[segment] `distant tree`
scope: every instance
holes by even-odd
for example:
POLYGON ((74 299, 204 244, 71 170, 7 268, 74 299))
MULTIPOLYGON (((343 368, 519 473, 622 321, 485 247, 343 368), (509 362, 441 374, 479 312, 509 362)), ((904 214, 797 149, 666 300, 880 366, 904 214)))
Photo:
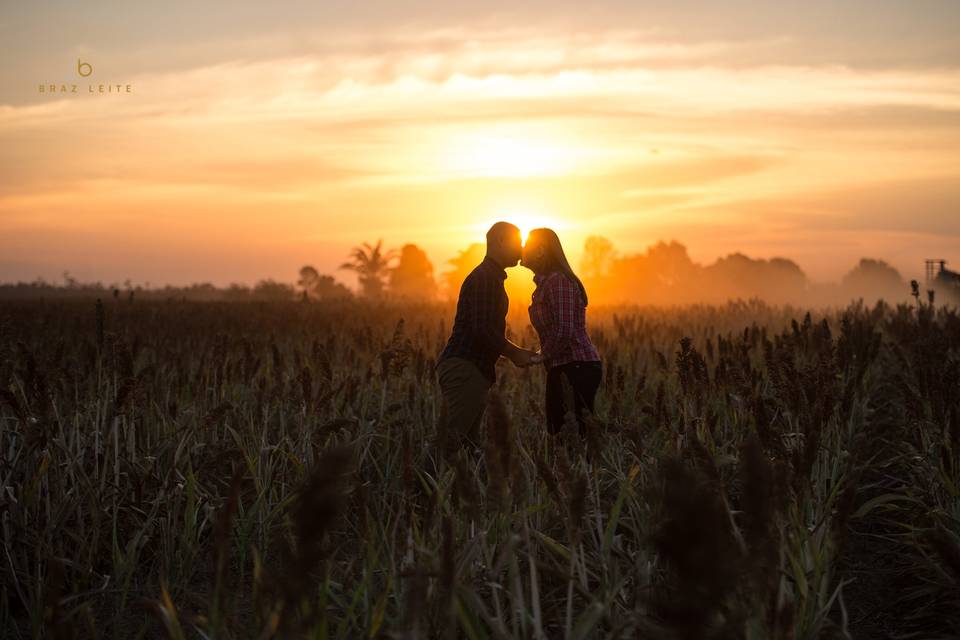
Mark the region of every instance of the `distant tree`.
POLYGON ((389 271, 389 290, 391 294, 400 297, 426 299, 433 299, 436 294, 436 284, 433 273, 433 266, 425 252, 414 244, 407 244, 401 247, 398 264, 389 271))
POLYGON ((883 261, 863 257, 859 262, 842 280, 841 287, 848 298, 856 298, 861 297, 868 301, 883 299, 890 301, 905 300, 909 294, 909 289, 907 284, 896 269, 883 261))
POLYGON ((612 242, 603 236, 590 236, 585 240, 583 255, 581 261, 581 274, 584 279, 597 279, 609 275, 616 253, 612 242))
POLYGON ((320 276, 317 270, 312 266, 306 265, 300 268, 297 284, 302 290, 310 291, 320 276))
POLYGON ((685 285, 693 280, 699 273, 700 267, 691 260, 686 247, 673 239, 668 243, 661 240, 647 249, 646 256, 656 280, 661 286, 672 287, 685 285))
POLYGON ((357 273, 361 291, 365 296, 375 298, 382 295, 384 287, 384 279, 388 272, 390 262, 395 256, 395 251, 384 252, 382 248, 382 240, 378 240, 377 244, 372 246, 368 243, 364 243, 360 246, 352 248, 350 255, 351 260, 342 264, 339 268, 353 271, 357 273))
MULTIPOLYGON (((192 299, 199 299, 212 300, 217 298, 219 291, 212 283, 207 282, 205 283, 195 283, 191 285, 186 289, 192 299)), ((134 289, 129 290, 132 292, 142 290, 139 285, 134 289)))
POLYGON ((648 247, 644 253, 624 255, 614 258, 609 269, 609 274, 597 283, 586 281, 592 299, 608 301, 624 301, 657 304, 680 304, 699 301, 698 285, 702 268, 690 259, 685 246, 675 241, 660 241, 648 247))
POLYGON ((486 250, 485 245, 481 243, 473 243, 466 249, 458 253, 456 257, 446 262, 453 267, 442 275, 445 296, 451 299, 457 299, 461 285, 469 273, 483 260, 486 250))
POLYGON ((277 282, 271 279, 259 281, 254 287, 251 293, 251 298, 255 300, 270 301, 292 300, 296 294, 293 286, 287 283, 277 282))
POLYGON ((796 303, 804 298, 807 292, 807 277, 797 264, 785 258, 775 257, 768 260, 751 258, 738 252, 729 255, 702 269, 702 285, 697 295, 706 301, 719 302, 733 298, 747 299, 757 297, 772 303, 796 303))
POLYGON ((336 282, 332 275, 320 274, 314 267, 308 265, 301 268, 297 284, 308 298, 319 300, 342 299, 351 297, 352 293, 347 287, 340 283, 336 282))
MULTIPOLYGON (((249 287, 240 283, 232 283, 224 290, 223 297, 224 300, 233 301, 249 300, 251 292, 249 287)), ((167 289, 171 289, 169 286, 167 289)))

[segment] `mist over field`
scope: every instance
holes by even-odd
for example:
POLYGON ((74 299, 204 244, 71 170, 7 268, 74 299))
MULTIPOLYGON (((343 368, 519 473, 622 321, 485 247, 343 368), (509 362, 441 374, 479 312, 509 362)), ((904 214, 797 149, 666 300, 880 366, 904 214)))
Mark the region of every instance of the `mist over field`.
MULTIPOLYGON (((881 299, 894 305, 912 300, 911 284, 896 269, 882 259, 862 258, 837 282, 813 282, 793 260, 780 257, 755 259, 736 251, 705 265, 692 260, 685 246, 677 241, 661 241, 638 254, 621 253, 608 238, 593 235, 584 242, 578 271, 596 305, 625 305, 681 306, 693 304, 722 304, 729 301, 757 299, 770 304, 815 309, 842 306, 859 299, 871 304, 881 299)), ((0 297, 49 296, 105 296, 113 293, 151 298, 171 297, 198 300, 231 300, 334 299, 353 296, 389 300, 454 301, 464 278, 484 258, 485 246, 475 242, 444 264, 436 266, 418 245, 410 243, 394 250, 379 243, 375 273, 355 279, 344 267, 333 273, 322 274, 309 264, 301 268, 295 281, 263 279, 251 284, 234 283, 225 288, 205 282, 186 286, 159 286, 132 282, 84 283, 65 272, 60 283, 39 278, 33 281, 0 283, 0 297)), ((527 308, 534 286, 531 271, 520 266, 509 268, 506 287, 515 311, 527 308)), ((947 276, 917 283, 925 300, 931 291, 942 304, 960 304, 960 281, 947 269, 947 276)), ((369 243, 358 248, 364 256, 375 246, 369 243)))

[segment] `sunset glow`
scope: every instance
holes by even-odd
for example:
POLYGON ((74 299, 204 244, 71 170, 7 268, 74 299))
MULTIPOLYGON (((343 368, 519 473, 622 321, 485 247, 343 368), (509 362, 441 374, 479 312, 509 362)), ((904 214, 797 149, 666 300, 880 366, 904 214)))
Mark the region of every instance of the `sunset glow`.
POLYGON ((551 228, 558 232, 565 232, 572 237, 576 232, 575 226, 554 216, 546 215, 527 208, 505 207, 496 211, 496 214, 474 226, 474 230, 480 238, 493 223, 501 220, 513 223, 520 229, 522 238, 525 242, 530 231, 536 228, 545 227, 551 228))
POLYGON ((518 178, 536 176, 561 175, 572 171, 576 166, 577 149, 560 145, 550 140, 537 140, 523 137, 497 136, 467 133, 453 136, 448 153, 447 163, 452 170, 460 175, 475 177, 499 177, 518 178))
POLYGON ((225 26, 220 9, 191 7, 190 33, 179 33, 159 9, 130 9, 120 35, 103 16, 117 9, 104 3, 46 11, 11 4, 0 13, 0 35, 9 46, 0 89, 0 133, 5 179, 0 187, 0 273, 3 279, 59 278, 64 269, 87 280, 170 283, 252 281, 265 276, 290 280, 304 263, 331 274, 353 245, 382 238, 392 248, 411 242, 425 249, 438 270, 497 216, 510 216, 520 227, 554 226, 575 262, 588 235, 605 235, 623 252, 640 252, 658 240, 677 239, 701 262, 739 251, 755 257, 787 256, 815 280, 837 280, 862 256, 884 257, 908 276, 920 272, 924 256, 954 255, 960 243, 960 169, 960 58, 950 25, 960 20, 957 4, 937 3, 938 11, 914 11, 905 4, 869 4, 872 22, 857 22, 867 5, 859 2, 818 4, 804 17, 754 1, 737 8, 611 4, 578 21, 546 20, 536 7, 448 8, 407 2, 359 21, 304 3, 283 16, 251 3, 225 26), (78 81, 132 84, 130 95, 40 95, 37 85, 78 81), (90 79, 76 76, 77 59, 93 64, 90 79))

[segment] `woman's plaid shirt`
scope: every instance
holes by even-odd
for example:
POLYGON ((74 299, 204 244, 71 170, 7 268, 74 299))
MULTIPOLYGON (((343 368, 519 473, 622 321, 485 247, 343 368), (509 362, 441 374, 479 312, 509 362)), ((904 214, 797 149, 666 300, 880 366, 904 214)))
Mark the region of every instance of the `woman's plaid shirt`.
POLYGON ((534 281, 537 286, 532 297, 532 303, 529 308, 530 320, 539 336, 544 363, 547 368, 577 361, 601 361, 599 354, 588 335, 586 329, 585 303, 578 284, 559 271, 546 274, 539 274, 534 277, 534 281))

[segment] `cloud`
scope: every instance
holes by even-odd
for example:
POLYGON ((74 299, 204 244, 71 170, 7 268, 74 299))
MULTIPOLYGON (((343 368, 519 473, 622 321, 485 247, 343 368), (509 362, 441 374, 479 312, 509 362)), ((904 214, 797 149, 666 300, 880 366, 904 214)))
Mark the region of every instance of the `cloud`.
POLYGON ((772 156, 757 156, 721 156, 696 158, 683 161, 670 161, 639 167, 634 172, 636 182, 633 187, 625 191, 623 195, 628 198, 666 191, 676 193, 677 188, 687 188, 689 193, 695 193, 689 189, 702 189, 707 184, 733 177, 749 175, 776 166, 778 159, 772 156))
MULTIPOLYGON (((923 181, 948 175, 960 137, 960 68, 860 68, 766 55, 797 43, 788 36, 720 33, 698 40, 666 37, 662 31, 611 28, 578 30, 533 24, 522 28, 466 28, 299 32, 294 47, 275 32, 230 43, 191 41, 206 63, 187 66, 189 55, 170 68, 155 59, 162 47, 132 50, 132 65, 109 72, 133 83, 133 95, 35 99, 31 104, 0 105, 0 170, 8 178, 0 187, 0 217, 6 226, 96 229, 149 215, 158 220, 237 225, 239 235, 280 238, 317 229, 345 244, 362 238, 366 228, 423 234, 440 250, 450 251, 467 237, 465 228, 513 202, 531 202, 563 219, 582 219, 627 239, 674 231, 698 251, 693 235, 767 239, 773 252, 801 236, 791 225, 799 213, 824 234, 840 238, 866 224, 872 234, 898 229, 926 235, 953 230, 947 212, 956 202, 956 191, 943 184, 923 193, 923 181), (515 162, 514 176, 470 176, 476 164, 451 162, 450 154, 468 157, 481 148, 521 149, 530 162, 515 162)), ((201 233, 184 222, 168 222, 184 233, 201 233)))

